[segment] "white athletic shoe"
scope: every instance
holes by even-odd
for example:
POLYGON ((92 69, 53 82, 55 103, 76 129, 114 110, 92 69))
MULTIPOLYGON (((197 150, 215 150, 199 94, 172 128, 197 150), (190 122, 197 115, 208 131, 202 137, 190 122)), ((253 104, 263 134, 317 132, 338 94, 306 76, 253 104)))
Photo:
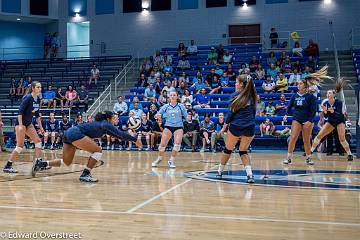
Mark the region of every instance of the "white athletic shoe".
POLYGON ((153 162, 152 163, 152 167, 158 167, 159 163, 160 165, 161 160, 158 159, 153 162))
POLYGON ((168 163, 169 168, 176 168, 176 167, 174 163, 174 162, 169 160, 168 163))

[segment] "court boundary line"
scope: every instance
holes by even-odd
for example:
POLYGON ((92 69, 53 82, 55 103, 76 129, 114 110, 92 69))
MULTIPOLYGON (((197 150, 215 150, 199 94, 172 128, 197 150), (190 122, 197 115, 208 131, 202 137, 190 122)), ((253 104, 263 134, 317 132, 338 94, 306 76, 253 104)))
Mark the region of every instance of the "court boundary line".
POLYGON ((36 211, 60 212, 79 213, 105 214, 126 215, 136 215, 166 217, 191 218, 195 218, 213 220, 224 220, 247 221, 267 222, 282 223, 305 224, 331 225, 344 226, 356 227, 360 227, 360 223, 339 222, 327 221, 306 220, 286 219, 268 218, 262 217, 240 216, 232 216, 210 215, 200 215, 184 214, 162 213, 140 212, 129 212, 109 210, 100 210, 78 209, 56 208, 27 207, 23 206, 0 205, 0 209, 16 210, 17 209, 36 211))

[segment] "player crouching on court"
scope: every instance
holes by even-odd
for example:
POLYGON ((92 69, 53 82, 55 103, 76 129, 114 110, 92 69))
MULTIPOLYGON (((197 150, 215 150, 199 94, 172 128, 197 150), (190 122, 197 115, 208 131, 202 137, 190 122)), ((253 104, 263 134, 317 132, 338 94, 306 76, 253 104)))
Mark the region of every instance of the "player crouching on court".
POLYGON ((96 113, 95 121, 82 124, 72 127, 64 133, 63 159, 57 159, 49 161, 36 160, 33 165, 32 174, 34 177, 36 173, 43 168, 52 167, 59 167, 64 164, 68 166, 72 163, 75 155, 76 149, 77 148, 91 153, 87 165, 81 175, 79 180, 85 182, 97 182, 98 180, 91 175, 91 171, 98 162, 103 163, 101 159, 102 155, 102 148, 96 144, 93 139, 98 138, 106 134, 127 141, 135 142, 138 147, 142 147, 141 141, 125 132, 123 132, 113 125, 118 125, 118 116, 110 111, 96 113))

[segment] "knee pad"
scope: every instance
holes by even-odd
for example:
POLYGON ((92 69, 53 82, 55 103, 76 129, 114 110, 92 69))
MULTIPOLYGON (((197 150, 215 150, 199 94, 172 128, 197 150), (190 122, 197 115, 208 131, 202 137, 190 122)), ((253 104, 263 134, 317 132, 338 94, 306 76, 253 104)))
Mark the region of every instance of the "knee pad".
POLYGON ((240 158, 242 155, 247 155, 249 153, 246 151, 239 151, 240 158))
POLYGON ((165 152, 166 148, 166 147, 159 146, 159 151, 161 152, 165 152))
POLYGON ((23 148, 21 147, 16 146, 14 150, 15 151, 20 154, 22 152, 23 148))
POLYGON ((173 151, 179 152, 181 147, 182 146, 178 144, 174 144, 173 151))
POLYGON ((41 150, 42 146, 41 142, 37 142, 39 143, 35 143, 35 148, 40 148, 41 150))
POLYGON ((225 147, 224 151, 222 151, 226 154, 231 154, 232 152, 232 150, 230 150, 225 147))
POLYGON ((95 152, 91 154, 90 157, 96 160, 96 161, 100 161, 102 157, 102 152, 95 152))

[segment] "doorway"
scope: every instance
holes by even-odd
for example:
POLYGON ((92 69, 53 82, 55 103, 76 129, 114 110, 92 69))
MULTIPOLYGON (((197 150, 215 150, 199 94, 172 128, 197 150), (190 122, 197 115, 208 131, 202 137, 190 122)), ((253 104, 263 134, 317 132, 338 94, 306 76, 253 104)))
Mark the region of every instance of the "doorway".
POLYGON ((243 44, 260 43, 260 24, 248 24, 244 25, 242 24, 240 25, 229 25, 229 43, 232 44, 243 44))
POLYGON ((67 58, 73 58, 90 57, 90 22, 88 21, 86 22, 71 22, 67 23, 67 58))

